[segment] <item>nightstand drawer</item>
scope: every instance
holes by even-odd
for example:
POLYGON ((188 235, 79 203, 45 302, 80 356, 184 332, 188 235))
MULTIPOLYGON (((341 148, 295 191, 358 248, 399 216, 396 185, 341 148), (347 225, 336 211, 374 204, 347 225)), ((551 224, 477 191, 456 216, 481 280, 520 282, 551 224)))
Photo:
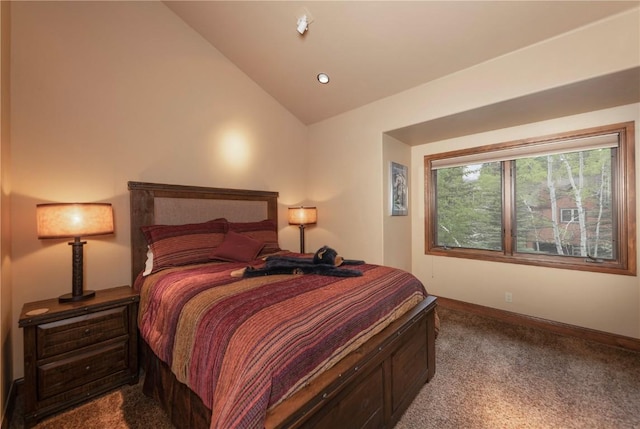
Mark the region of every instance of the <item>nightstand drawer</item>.
POLYGON ((51 363, 37 366, 39 400, 43 400, 53 396, 67 391, 90 382, 128 369, 129 365, 128 357, 128 337, 125 341, 112 343, 104 347, 55 361, 51 363))
POLYGON ((60 354, 128 334, 128 306, 119 307, 41 325, 37 326, 37 359, 42 359, 60 354))

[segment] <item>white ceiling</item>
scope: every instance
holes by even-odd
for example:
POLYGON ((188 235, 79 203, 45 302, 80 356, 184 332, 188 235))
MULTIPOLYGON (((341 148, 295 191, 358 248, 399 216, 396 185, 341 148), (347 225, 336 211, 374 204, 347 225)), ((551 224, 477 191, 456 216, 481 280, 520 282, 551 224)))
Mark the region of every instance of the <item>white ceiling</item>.
MULTIPOLYGON (((311 124, 552 37, 640 5, 639 1, 267 1, 165 1, 166 5, 268 93, 306 124, 311 124), (313 19, 305 35, 300 35, 296 30, 297 19, 307 12, 313 19), (320 85, 315 78, 319 72, 327 72, 332 79, 328 85, 320 85)), ((403 140, 409 138, 410 131, 404 130, 396 135, 403 140)))

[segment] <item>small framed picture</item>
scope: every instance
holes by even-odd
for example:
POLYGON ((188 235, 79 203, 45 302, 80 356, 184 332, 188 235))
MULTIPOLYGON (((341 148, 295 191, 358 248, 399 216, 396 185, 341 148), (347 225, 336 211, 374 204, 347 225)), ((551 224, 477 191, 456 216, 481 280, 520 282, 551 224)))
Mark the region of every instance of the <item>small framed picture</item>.
POLYGON ((392 162, 390 164, 390 174, 389 178, 390 182, 390 196, 391 216, 404 216, 408 215, 408 187, 409 183, 408 178, 408 167, 398 163, 392 162))

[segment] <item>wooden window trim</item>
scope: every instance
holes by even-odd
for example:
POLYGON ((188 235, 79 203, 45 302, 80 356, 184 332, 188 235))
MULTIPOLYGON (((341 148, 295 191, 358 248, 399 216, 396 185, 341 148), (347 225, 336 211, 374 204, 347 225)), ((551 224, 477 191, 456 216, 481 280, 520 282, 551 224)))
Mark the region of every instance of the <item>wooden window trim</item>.
POLYGON ((489 145, 468 149, 452 151, 424 156, 425 245, 425 255, 442 256, 566 269, 637 276, 635 169, 635 125, 632 121, 586 129, 489 145), (512 187, 512 181, 508 178, 511 171, 506 171, 512 162, 508 161, 503 163, 503 252, 461 248, 447 248, 435 245, 436 234, 434 221, 435 191, 432 187, 432 162, 448 158, 465 156, 475 153, 495 152, 525 145, 533 145, 558 140, 583 137, 590 135, 612 133, 619 133, 620 137, 616 168, 617 173, 613 192, 615 196, 616 210, 618 253, 616 261, 594 262, 586 262, 584 257, 523 254, 514 252, 511 234, 513 221, 510 214, 514 205, 512 187))

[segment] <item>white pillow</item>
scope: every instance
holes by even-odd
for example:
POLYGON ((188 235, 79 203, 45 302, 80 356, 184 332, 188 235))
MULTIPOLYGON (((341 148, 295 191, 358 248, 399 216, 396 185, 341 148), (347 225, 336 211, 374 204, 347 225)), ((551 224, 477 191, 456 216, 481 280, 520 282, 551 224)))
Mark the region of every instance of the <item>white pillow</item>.
POLYGON ((153 252, 150 247, 151 246, 147 246, 148 250, 146 255, 147 257, 145 265, 145 270, 144 270, 142 275, 145 276, 149 275, 152 272, 153 268, 153 252))

